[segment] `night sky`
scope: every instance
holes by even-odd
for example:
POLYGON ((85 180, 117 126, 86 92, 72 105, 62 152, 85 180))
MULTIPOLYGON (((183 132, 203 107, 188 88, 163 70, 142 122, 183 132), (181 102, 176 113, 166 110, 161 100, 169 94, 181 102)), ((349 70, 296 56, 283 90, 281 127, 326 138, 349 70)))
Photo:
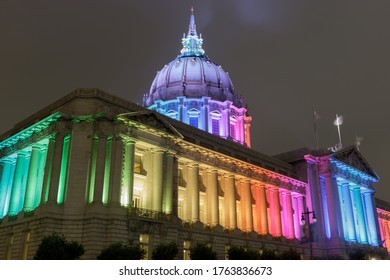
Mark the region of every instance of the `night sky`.
POLYGON ((359 149, 382 180, 376 185, 378 197, 390 201, 390 118, 388 114, 390 87, 390 0, 350 0, 294 1, 226 0, 222 1, 150 0, 143 1, 117 0, 65 0, 61 1, 1 0, 0 5, 0 133, 9 130, 13 125, 79 87, 94 87, 137 103, 142 103, 142 95, 148 91, 157 71, 180 54, 182 34, 188 30, 190 6, 194 6, 198 34, 202 32, 206 54, 229 73, 236 90, 249 105, 249 112, 252 116, 252 147, 265 154, 273 155, 303 147, 315 148, 315 141, 312 112, 313 105, 321 117, 318 122, 318 134, 320 147, 328 148, 338 142, 337 128, 333 125, 336 113, 345 116, 341 131, 344 147, 354 144, 357 136, 363 138, 359 149))

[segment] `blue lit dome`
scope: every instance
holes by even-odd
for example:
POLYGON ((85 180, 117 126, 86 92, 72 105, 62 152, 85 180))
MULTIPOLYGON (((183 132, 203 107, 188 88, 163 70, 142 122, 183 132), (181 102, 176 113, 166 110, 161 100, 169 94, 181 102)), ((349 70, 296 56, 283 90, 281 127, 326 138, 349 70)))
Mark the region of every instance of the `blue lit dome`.
POLYGON ((251 118, 247 115, 247 111, 241 96, 235 93, 232 81, 227 73, 218 65, 209 59, 202 48, 203 40, 201 35, 197 35, 193 9, 191 9, 191 14, 188 35, 184 34, 182 41, 183 48, 177 58, 166 65, 158 72, 150 88, 150 92, 144 95, 143 102, 143 106, 160 113, 188 124, 196 128, 201 129, 213 134, 245 145, 250 146, 249 128, 251 118))

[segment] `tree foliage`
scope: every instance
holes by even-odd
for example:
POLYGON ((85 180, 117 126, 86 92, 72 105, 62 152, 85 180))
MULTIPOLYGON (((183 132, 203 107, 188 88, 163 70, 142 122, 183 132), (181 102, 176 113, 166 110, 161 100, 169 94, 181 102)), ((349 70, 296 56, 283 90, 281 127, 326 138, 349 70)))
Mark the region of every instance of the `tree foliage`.
POLYGON ((191 248, 190 252, 190 256, 191 260, 216 260, 217 258, 217 253, 213 251, 212 247, 207 244, 203 243, 198 243, 193 247, 191 248))
POLYGON ((99 256, 97 256, 97 259, 102 260, 139 260, 144 258, 146 253, 144 249, 142 249, 140 245, 124 245, 120 243, 113 243, 103 250, 99 256))
POLYGON ((278 257, 282 260, 301 260, 301 255, 294 249, 291 248, 287 251, 283 251, 278 257))
POLYGON ((261 257, 259 257, 263 260, 278 260, 279 258, 274 250, 267 249, 263 249, 262 254, 261 252, 261 257))
POLYGON ((241 247, 233 246, 228 251, 228 256, 229 260, 258 260, 260 259, 260 255, 257 251, 250 249, 245 250, 245 249, 241 247))
POLYGON ((179 251, 176 242, 172 242, 168 243, 163 243, 156 246, 152 253, 152 259, 157 260, 174 260, 177 255, 179 251))
POLYGON ((41 242, 35 254, 34 259, 39 260, 75 260, 81 258, 79 257, 85 253, 83 245, 75 241, 68 242, 63 235, 59 235, 55 233, 54 234, 44 237, 41 242))

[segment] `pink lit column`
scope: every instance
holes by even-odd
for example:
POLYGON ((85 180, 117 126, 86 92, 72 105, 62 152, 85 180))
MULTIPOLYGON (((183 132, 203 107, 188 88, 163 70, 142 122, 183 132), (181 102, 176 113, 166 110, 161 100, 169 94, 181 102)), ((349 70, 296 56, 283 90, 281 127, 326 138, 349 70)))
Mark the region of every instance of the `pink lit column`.
POLYGON ((292 199, 291 192, 286 192, 285 195, 285 207, 284 211, 285 213, 285 220, 287 229, 286 236, 287 238, 291 239, 295 237, 294 230, 294 221, 293 212, 292 199))
POLYGON ((280 209, 279 192, 278 188, 275 187, 270 190, 271 206, 270 204, 271 214, 271 226, 272 230, 271 234, 275 236, 279 237, 282 235, 281 216, 280 209))
POLYGON ((301 213, 299 210, 299 199, 297 195, 292 195, 292 204, 294 215, 293 214, 294 220, 294 233, 296 238, 300 239, 300 217, 299 213, 301 213))

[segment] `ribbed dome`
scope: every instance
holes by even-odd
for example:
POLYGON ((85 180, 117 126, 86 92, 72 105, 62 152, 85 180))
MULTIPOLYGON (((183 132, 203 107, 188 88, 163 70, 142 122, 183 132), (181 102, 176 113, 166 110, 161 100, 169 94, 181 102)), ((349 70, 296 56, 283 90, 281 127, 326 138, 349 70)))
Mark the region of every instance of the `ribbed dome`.
POLYGON ((182 41, 183 47, 179 56, 174 60, 162 68, 157 74, 151 86, 149 93, 144 95, 144 106, 149 107, 153 105, 155 101, 162 101, 175 100, 178 96, 183 96, 187 98, 196 98, 209 97, 214 100, 223 102, 229 100, 238 108, 244 107, 241 97, 235 94, 233 85, 228 73, 223 70, 222 67, 216 64, 209 59, 202 48, 203 40, 201 35, 197 35, 194 15, 192 8, 191 13, 189 28, 187 35, 184 34, 182 41))
POLYGON ((232 101, 235 106, 242 107, 242 101, 234 92, 234 88, 231 80, 227 73, 218 65, 214 63, 205 56, 180 56, 166 65, 157 74, 151 86, 150 92, 145 105, 150 107, 156 99, 164 101, 175 99, 179 96, 184 96, 188 98, 200 98, 204 96, 210 97, 214 100, 224 101, 228 100, 232 101))

